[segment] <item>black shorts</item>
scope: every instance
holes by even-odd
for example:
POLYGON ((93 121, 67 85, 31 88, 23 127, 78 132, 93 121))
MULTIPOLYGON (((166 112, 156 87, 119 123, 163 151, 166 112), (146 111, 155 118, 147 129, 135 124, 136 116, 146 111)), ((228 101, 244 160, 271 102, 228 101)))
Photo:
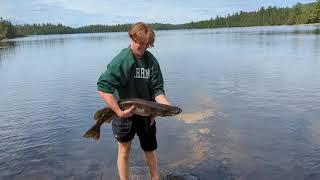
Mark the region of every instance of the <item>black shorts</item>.
POLYGON ((139 136, 140 144, 141 148, 145 151, 152 151, 157 149, 156 130, 156 122, 154 122, 154 124, 150 126, 150 121, 151 123, 150 117, 141 116, 137 115, 133 115, 132 117, 128 118, 120 119, 122 118, 117 118, 113 119, 112 124, 112 128, 114 136, 119 142, 127 142, 131 141, 134 137, 137 132, 138 138, 139 136))

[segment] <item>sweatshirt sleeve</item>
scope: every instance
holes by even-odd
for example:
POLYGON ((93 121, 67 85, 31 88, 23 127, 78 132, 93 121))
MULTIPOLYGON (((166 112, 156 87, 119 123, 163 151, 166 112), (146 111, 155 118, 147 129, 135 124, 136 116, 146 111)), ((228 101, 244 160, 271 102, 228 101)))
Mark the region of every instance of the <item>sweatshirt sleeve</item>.
POLYGON ((157 61, 155 61, 155 63, 153 65, 151 75, 152 92, 153 98, 154 98, 159 95, 164 94, 165 94, 164 89, 164 85, 163 78, 160 67, 157 61))
POLYGON ((107 69, 100 77, 97 82, 98 90, 107 93, 114 93, 115 89, 116 89, 119 87, 120 83, 120 74, 118 70, 118 73, 115 66, 114 68, 112 64, 108 64, 107 69))
POLYGON ((100 77, 97 82, 98 90, 107 93, 112 93, 121 86, 123 86, 126 84, 128 77, 129 79, 130 68, 130 64, 126 63, 123 61, 116 61, 116 60, 107 65, 107 69, 100 77))

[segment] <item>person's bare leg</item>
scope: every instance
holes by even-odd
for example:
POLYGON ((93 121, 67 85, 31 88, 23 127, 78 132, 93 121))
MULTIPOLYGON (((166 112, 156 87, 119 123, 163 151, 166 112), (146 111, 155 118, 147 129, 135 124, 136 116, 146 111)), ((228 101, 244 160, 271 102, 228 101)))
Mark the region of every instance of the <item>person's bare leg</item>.
POLYGON ((147 165, 149 167, 150 177, 151 175, 151 180, 159 180, 159 176, 157 164, 157 160, 155 151, 144 151, 144 155, 145 161, 147 165))
POLYGON ((129 158, 131 147, 131 141, 127 142, 118 142, 118 156, 117 161, 118 171, 120 179, 121 180, 128 180, 129 174, 129 166, 128 161, 129 163, 129 158))

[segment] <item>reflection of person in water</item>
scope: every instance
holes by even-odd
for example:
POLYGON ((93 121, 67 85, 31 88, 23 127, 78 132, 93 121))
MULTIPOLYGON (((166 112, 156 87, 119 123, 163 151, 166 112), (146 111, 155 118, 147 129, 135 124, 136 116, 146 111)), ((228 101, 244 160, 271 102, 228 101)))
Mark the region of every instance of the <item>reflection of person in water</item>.
POLYGON ((112 127, 114 136, 118 141, 118 157, 117 162, 119 175, 121 180, 128 179, 128 162, 131 146, 131 142, 137 132, 139 138, 141 147, 144 151, 144 155, 146 163, 149 167, 151 179, 159 179, 159 174, 157 168, 157 161, 155 151, 157 147, 156 132, 156 124, 153 117, 144 117, 132 114, 133 107, 125 110, 121 110, 113 93, 116 92, 120 99, 127 98, 138 98, 155 101, 164 104, 170 104, 165 96, 163 86, 163 80, 159 64, 154 56, 149 51, 145 50, 150 47, 153 47, 155 36, 154 32, 151 27, 141 22, 140 22, 133 25, 129 32, 129 36, 131 39, 131 43, 129 47, 123 50, 108 64, 106 72, 102 74, 98 81, 98 90, 101 97, 116 114, 119 118, 114 119, 112 122, 112 127))

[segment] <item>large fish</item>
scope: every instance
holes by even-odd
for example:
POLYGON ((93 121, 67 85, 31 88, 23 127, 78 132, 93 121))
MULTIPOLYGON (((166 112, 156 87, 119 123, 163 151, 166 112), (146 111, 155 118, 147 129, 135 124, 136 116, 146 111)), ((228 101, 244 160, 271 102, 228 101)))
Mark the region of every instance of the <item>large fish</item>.
MULTIPOLYGON (((156 102, 135 98, 129 98, 127 99, 123 99, 118 101, 119 107, 123 110, 128 109, 133 106, 134 106, 132 113, 137 115, 144 116, 154 116, 152 117, 160 116, 164 117, 165 116, 171 116, 176 115, 182 112, 182 111, 179 107, 175 106, 168 105, 156 103, 156 102)), ((97 140, 100 138, 100 128, 103 123, 109 123, 116 117, 116 113, 110 108, 106 107, 104 108, 99 110, 95 113, 94 118, 96 120, 96 124, 89 129, 83 136, 84 137, 89 138, 93 138, 97 140)))

